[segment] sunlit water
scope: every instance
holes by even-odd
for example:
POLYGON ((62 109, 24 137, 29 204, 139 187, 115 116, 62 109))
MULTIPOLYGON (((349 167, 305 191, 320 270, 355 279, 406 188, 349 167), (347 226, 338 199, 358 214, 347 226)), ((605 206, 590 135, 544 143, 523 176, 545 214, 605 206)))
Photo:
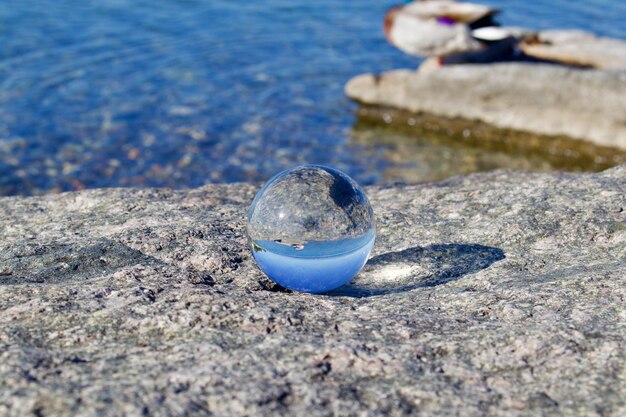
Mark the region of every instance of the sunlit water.
MULTIPOLYGON (((213 1, 115 0, 103 1, 64 0, 3 0, 0 4, 0 195, 37 193, 107 186, 157 186, 194 187, 210 182, 267 180, 277 170, 305 162, 337 166, 363 184, 385 181, 385 173, 397 169, 397 163, 388 157, 384 144, 376 152, 351 138, 354 105, 343 95, 343 85, 350 77, 363 72, 416 67, 419 61, 388 46, 382 35, 381 20, 386 9, 398 1, 367 0, 344 2, 329 0, 312 1, 262 0, 251 2, 213 1)), ((626 3, 620 0, 574 2, 567 0, 528 2, 508 1, 484 1, 503 8, 502 23, 538 28, 559 27, 588 29, 602 35, 626 38, 626 3)))

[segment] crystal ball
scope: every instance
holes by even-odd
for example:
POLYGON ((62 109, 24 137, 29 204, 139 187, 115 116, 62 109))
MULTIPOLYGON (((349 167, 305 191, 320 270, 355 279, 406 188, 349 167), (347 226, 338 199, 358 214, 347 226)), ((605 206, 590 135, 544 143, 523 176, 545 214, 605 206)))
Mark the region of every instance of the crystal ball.
POLYGON ((303 292, 318 293, 330 291, 343 285, 352 279, 365 264, 373 246, 376 232, 372 207, 360 186, 346 174, 336 169, 318 165, 302 165, 279 173, 269 180, 255 196, 247 216, 247 232, 253 255, 260 269, 273 281, 286 288, 303 292))

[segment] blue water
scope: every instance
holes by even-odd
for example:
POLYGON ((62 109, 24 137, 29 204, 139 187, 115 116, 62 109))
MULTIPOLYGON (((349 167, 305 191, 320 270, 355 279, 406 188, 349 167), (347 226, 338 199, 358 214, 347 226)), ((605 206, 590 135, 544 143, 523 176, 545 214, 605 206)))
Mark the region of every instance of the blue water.
POLYGON ((366 238, 338 241, 319 241, 307 242, 301 247, 295 247, 276 243, 272 241, 255 241, 251 249, 258 265, 265 274, 277 283, 286 288, 303 292, 318 293, 330 291, 347 283, 358 273, 365 264, 374 244, 375 238, 374 234, 370 234, 366 238))
MULTIPOLYGON (((262 181, 283 168, 307 162, 336 166, 364 184, 385 181, 385 173, 398 164, 387 156, 387 145, 368 147, 350 140, 354 106, 343 94, 343 85, 350 77, 363 72, 416 67, 419 61, 386 45, 380 23, 386 9, 400 1, 363 0, 347 2, 334 1, 257 0, 252 2, 148 0, 3 0, 0 4, 0 195, 30 194, 108 186, 156 186, 193 187, 212 182, 262 181)), ((614 0, 575 2, 565 0, 524 1, 484 1, 503 8, 502 23, 540 28, 561 27, 587 29, 602 35, 626 38, 626 1, 614 0)), ((407 170, 421 167, 403 166, 407 170)))

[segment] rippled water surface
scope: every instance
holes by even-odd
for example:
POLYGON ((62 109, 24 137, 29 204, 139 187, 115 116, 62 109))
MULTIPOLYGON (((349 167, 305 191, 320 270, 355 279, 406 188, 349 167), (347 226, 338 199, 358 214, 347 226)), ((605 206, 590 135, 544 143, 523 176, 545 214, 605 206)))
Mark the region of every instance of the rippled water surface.
MULTIPOLYGON (((343 94, 343 84, 357 73, 418 66, 418 61, 388 46, 382 37, 381 20, 387 8, 399 2, 365 0, 346 2, 333 0, 299 1, 258 0, 251 2, 215 1, 116 0, 100 1, 66 0, 3 0, 0 4, 0 194, 25 194, 108 186, 157 186, 194 187, 210 182, 264 180, 282 168, 305 162, 334 165, 366 184, 390 179, 388 173, 413 169, 411 179, 419 181, 420 159, 405 162, 398 171, 398 162, 388 156, 388 143, 369 145, 353 138, 354 106, 343 94)), ((621 0, 574 2, 563 0, 528 2, 508 1, 484 1, 503 8, 502 23, 539 28, 562 27, 587 29, 603 35, 626 38, 626 4, 621 0)))

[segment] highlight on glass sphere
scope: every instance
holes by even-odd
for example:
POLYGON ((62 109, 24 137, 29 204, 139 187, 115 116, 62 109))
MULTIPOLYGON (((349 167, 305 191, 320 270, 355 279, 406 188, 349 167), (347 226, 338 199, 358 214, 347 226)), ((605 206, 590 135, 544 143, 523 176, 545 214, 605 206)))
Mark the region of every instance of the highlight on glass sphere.
POLYGON ((336 289, 351 280, 365 264, 373 246, 375 238, 375 226, 372 208, 363 190, 353 179, 339 170, 319 165, 302 165, 282 172, 270 179, 257 194, 248 213, 247 231, 255 260, 262 271, 275 282, 286 288, 303 292, 320 293, 336 289))

